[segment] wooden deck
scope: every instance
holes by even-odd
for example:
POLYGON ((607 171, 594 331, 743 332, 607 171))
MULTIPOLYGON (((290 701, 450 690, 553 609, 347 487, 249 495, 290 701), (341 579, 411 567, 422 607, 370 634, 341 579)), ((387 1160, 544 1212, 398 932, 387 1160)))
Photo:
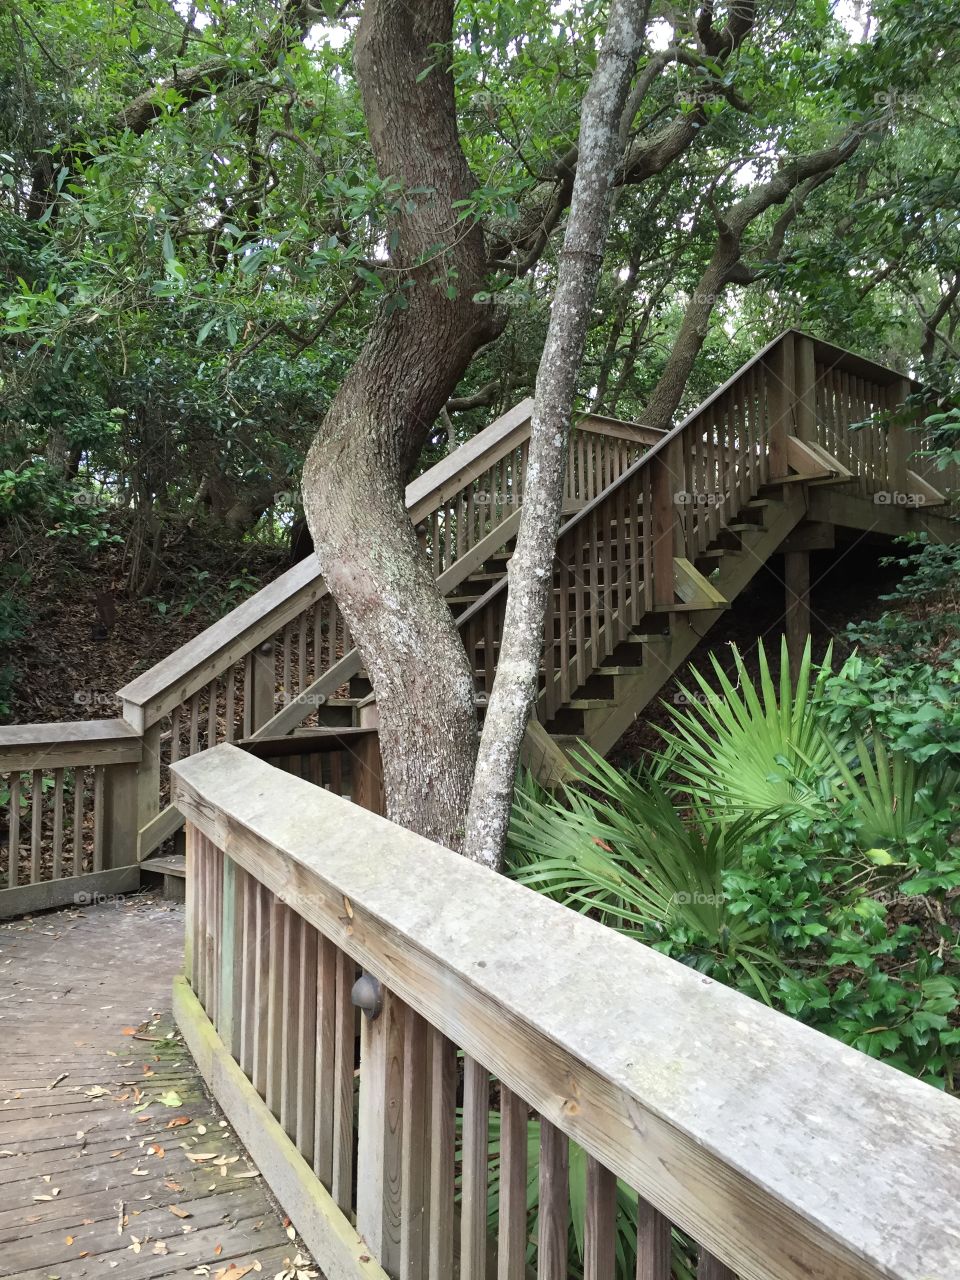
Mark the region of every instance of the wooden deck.
POLYGON ((221 1280, 318 1274, 305 1248, 291 1236, 261 1179, 206 1090, 169 1014, 172 980, 182 966, 183 908, 139 894, 123 901, 46 914, 0 926, 0 1275, 32 1280, 78 1280, 90 1276, 153 1278, 198 1274, 221 1280))

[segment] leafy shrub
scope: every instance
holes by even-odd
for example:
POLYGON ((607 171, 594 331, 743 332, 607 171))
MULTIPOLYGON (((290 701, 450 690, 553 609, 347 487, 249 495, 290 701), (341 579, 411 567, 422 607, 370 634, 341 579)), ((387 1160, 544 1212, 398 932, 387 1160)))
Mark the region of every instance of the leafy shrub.
POLYGON ((835 675, 828 659, 815 670, 808 649, 793 683, 784 651, 779 688, 774 687, 762 649, 757 683, 736 653, 736 687, 717 669, 719 690, 695 672, 700 694, 672 711, 664 750, 652 770, 620 772, 585 748, 578 755, 574 781, 560 796, 549 796, 526 784, 518 790, 510 831, 509 864, 514 877, 697 969, 938 1087, 954 1089, 956 1045, 960 1043, 960 981, 955 950, 960 940, 960 851, 955 844, 960 798, 955 753, 944 739, 944 709, 951 706, 950 686, 922 680, 919 692, 938 712, 913 723, 882 702, 873 684, 895 679, 878 660, 868 663, 855 655, 835 675))

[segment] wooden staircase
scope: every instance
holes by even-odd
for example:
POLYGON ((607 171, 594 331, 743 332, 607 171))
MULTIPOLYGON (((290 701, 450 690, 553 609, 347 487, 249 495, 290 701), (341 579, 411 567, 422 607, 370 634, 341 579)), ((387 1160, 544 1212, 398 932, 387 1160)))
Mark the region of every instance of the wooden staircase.
MULTIPOLYGON (((565 749, 580 738, 607 754, 772 555, 784 551, 789 638, 798 643, 809 628, 809 552, 832 544, 838 530, 888 536, 922 530, 935 542, 956 540, 955 505, 943 495, 960 489, 957 467, 937 471, 927 457, 919 386, 898 373, 794 330, 771 342, 670 432, 587 414, 572 427, 553 585, 544 631, 540 689, 524 757, 548 781, 565 767, 565 749)), ((78 877, 95 876, 97 885, 126 886, 140 863, 178 832, 183 818, 169 802, 169 765, 221 742, 236 743, 375 809, 381 802, 373 695, 360 655, 312 557, 296 566, 118 692, 123 714, 116 720, 0 728, 0 779, 9 797, 0 807, 12 849, 28 831, 30 856, 0 858, 0 915, 69 899, 78 877)), ((519 527, 526 483, 532 401, 524 400, 407 487, 407 506, 424 554, 457 621, 475 673, 479 716, 492 690, 506 600, 507 568, 519 527)))
MULTIPOLYGON (((546 622, 536 723, 556 747, 564 749, 581 739, 606 754, 771 556, 814 519, 825 489, 841 496, 842 519, 854 528, 894 533, 922 524, 938 538, 953 538, 952 524, 932 512, 946 503, 930 482, 908 469, 907 422, 887 419, 914 387, 896 373, 792 331, 773 342, 668 434, 605 418, 582 418, 571 436, 565 497, 566 520, 558 540, 552 599, 546 622), (924 495, 917 505, 877 499, 887 492, 924 495)), ((525 401, 412 485, 407 502, 473 662, 480 716, 492 689, 506 597, 507 575, 522 506, 531 402, 525 401)), ((312 722, 332 727, 377 722, 370 683, 356 655, 337 664, 346 681, 337 696, 316 709, 312 722)), ((294 730, 306 719, 285 708, 251 736, 262 739, 294 730)), ((307 691, 306 699, 332 688, 336 676, 324 671, 307 691)), ((792 617, 804 627, 802 607, 792 617)))

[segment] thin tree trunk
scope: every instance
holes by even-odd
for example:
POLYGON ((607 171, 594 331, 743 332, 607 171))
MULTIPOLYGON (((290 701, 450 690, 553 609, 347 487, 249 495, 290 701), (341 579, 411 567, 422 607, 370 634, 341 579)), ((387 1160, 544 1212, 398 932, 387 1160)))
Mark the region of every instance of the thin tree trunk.
POLYGON ((474 679, 452 615, 437 589, 404 505, 404 488, 429 430, 453 392, 476 349, 498 335, 504 320, 494 308, 471 301, 484 284, 487 258, 481 227, 461 220, 461 205, 476 186, 459 144, 448 50, 452 41, 453 0, 420 0, 415 7, 397 0, 367 0, 356 38, 355 67, 378 171, 420 194, 400 198, 392 266, 404 278, 406 307, 381 309, 358 359, 346 377, 310 449, 303 474, 304 508, 322 571, 360 649, 377 698, 388 817, 454 849, 461 845, 477 747, 474 679))
POLYGON ((470 805, 464 851, 471 858, 494 868, 501 864, 519 752, 537 687, 547 595, 553 588, 553 562, 560 519, 570 422, 591 307, 595 298, 610 215, 615 168, 623 153, 619 132, 647 18, 644 0, 614 0, 597 64, 582 110, 578 163, 548 333, 537 376, 525 494, 516 549, 510 563, 508 599, 496 675, 485 720, 470 805))

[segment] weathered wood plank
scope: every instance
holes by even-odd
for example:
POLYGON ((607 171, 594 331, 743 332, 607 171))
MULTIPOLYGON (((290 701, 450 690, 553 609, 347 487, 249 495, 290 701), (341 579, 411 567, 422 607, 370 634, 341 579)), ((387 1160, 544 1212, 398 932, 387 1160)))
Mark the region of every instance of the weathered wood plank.
POLYGON ((566 1135, 547 1120, 540 1119, 540 1133, 537 1280, 566 1280, 567 1270, 570 1208, 569 1173, 569 1147, 566 1135))
POLYGON ((672 1268, 672 1235, 669 1221, 641 1197, 638 1202, 637 1224, 637 1253, 636 1280, 671 1280, 672 1268))
POLYGON ((588 1156, 586 1176, 586 1212, 584 1226, 584 1280, 615 1280, 616 1268, 615 1235, 616 1219, 616 1177, 612 1172, 592 1157, 588 1156))
POLYGON ((497 1274, 498 1280, 524 1280, 526 1255, 527 1192, 527 1132, 528 1108, 523 1099, 501 1084, 500 1095, 500 1166, 499 1189, 498 1256, 497 1274))
POLYGON ((133 894, 140 888, 140 865, 133 865, 24 885, 0 890, 0 920, 71 904, 84 905, 95 901, 101 896, 133 894))
POLYGON ((140 736, 129 724, 121 719, 25 724, 0 726, 0 772, 31 770, 39 766, 46 772, 65 767, 127 763, 135 763, 141 759, 142 746, 140 736))
POLYGON ((409 1008, 405 1013, 404 1028, 402 1106, 402 1143, 400 1193, 400 1226, 401 1230, 400 1269, 401 1280, 425 1280, 427 1273, 428 1243, 430 1220, 429 1210, 430 1166, 431 1149, 428 1104, 429 1044, 429 1025, 409 1008))
POLYGON ((382 1010, 375 1020, 365 1016, 361 1019, 360 1078, 358 1131, 356 1214, 357 1228, 385 1269, 393 1274, 399 1271, 401 1259, 401 1191, 402 1131, 404 1080, 404 1026, 407 1010, 391 991, 384 989, 382 1010))
POLYGON ((343 950, 336 951, 336 1009, 333 1112, 333 1166, 331 1190, 334 1199, 344 1212, 349 1212, 353 1204, 353 1151, 355 1084, 355 1011, 351 1001, 351 993, 356 971, 356 964, 343 950))
POLYGON ((489 1075, 475 1059, 464 1056, 462 1150, 462 1170, 460 1272, 460 1280, 486 1280, 487 1232, 487 1169, 489 1138, 489 1075))
POLYGON ((429 1165, 429 1242, 428 1273, 431 1280, 443 1280, 452 1274, 454 1254, 454 1232, 457 1058, 455 1046, 436 1030, 430 1029, 431 1060, 430 1152, 429 1165))

